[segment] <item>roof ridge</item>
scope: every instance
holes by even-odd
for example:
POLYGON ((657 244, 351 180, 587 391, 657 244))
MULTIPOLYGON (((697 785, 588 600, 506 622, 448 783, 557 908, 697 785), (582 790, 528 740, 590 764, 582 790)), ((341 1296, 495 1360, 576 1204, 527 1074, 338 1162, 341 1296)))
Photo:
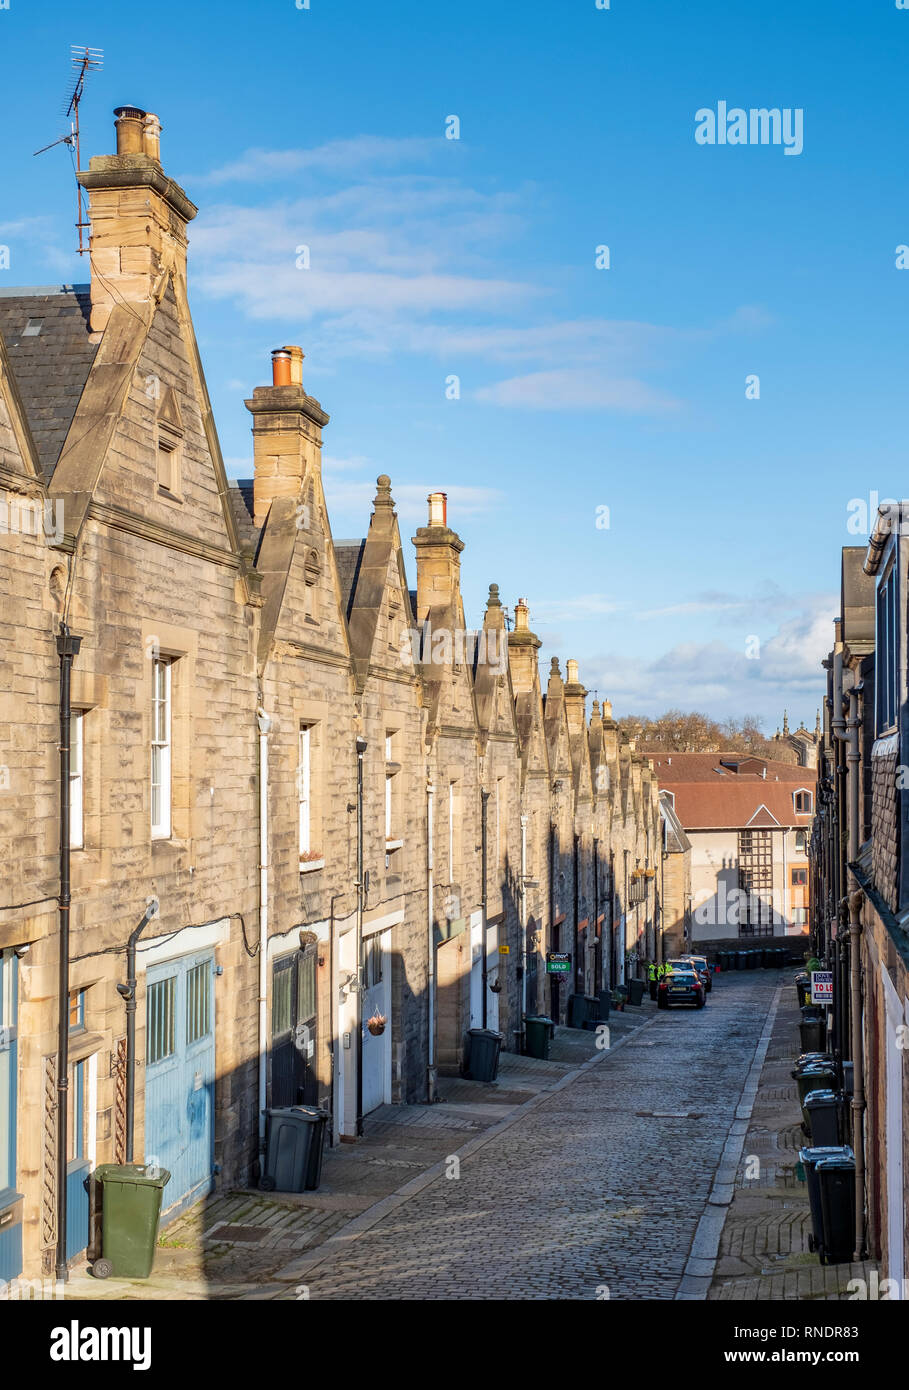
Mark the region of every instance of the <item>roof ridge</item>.
POLYGON ((80 284, 68 284, 45 286, 32 286, 6 287, 0 288, 0 298, 21 298, 48 297, 53 295, 90 293, 91 287, 89 282, 80 284))

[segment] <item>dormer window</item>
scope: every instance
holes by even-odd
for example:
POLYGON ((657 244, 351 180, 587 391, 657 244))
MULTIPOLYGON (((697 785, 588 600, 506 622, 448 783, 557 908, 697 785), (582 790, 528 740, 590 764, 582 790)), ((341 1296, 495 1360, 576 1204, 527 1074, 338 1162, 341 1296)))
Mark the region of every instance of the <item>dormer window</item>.
POLYGON ((156 457, 158 494, 174 500, 182 500, 182 461, 184 432, 178 403, 172 387, 167 387, 161 392, 156 420, 156 457))
POLYGON ((807 789, 798 789, 793 795, 795 810, 797 814, 812 814, 813 808, 813 795, 811 791, 807 789))
POLYGON ((319 620, 319 582, 321 575, 321 560, 318 551, 314 548, 308 548, 305 553, 304 562, 305 604, 304 616, 306 621, 317 624, 319 620))

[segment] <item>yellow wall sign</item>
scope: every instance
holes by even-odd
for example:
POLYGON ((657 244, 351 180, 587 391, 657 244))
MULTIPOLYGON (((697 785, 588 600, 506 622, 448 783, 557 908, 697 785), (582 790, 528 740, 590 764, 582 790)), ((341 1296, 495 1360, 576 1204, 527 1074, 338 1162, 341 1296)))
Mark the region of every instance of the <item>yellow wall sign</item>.
POLYGON ((503 944, 498 946, 498 953, 502 955, 506 955, 510 954, 510 948, 508 944, 503 944))

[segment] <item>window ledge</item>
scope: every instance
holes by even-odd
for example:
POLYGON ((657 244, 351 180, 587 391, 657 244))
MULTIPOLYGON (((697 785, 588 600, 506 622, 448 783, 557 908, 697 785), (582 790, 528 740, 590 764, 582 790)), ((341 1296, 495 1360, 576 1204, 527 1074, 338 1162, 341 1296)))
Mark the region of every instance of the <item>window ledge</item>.
POLYGON ((394 839, 390 840, 386 840, 385 847, 386 855, 403 847, 404 843, 403 839, 394 839))
POLYGON ((325 867, 325 862, 324 857, 316 860, 301 860, 299 864, 299 870, 301 874, 312 873, 320 870, 325 867))

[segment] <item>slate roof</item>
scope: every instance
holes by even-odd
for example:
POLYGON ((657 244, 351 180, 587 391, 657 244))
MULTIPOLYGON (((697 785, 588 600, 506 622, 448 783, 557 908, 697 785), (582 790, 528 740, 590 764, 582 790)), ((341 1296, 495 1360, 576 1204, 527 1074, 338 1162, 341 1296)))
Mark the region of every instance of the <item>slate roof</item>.
POLYGON ((46 480, 50 481, 94 361, 101 335, 89 332, 90 288, 87 284, 0 291, 0 328, 46 480), (30 323, 33 331, 26 331, 30 323))
POLYGON ((365 538, 334 541, 334 549, 340 584, 342 600, 347 618, 350 618, 357 579, 366 543, 365 538))
POLYGON ((241 548, 250 550, 254 557, 257 553, 261 532, 254 523, 253 479, 229 479, 228 499, 237 529, 238 541, 241 548))

